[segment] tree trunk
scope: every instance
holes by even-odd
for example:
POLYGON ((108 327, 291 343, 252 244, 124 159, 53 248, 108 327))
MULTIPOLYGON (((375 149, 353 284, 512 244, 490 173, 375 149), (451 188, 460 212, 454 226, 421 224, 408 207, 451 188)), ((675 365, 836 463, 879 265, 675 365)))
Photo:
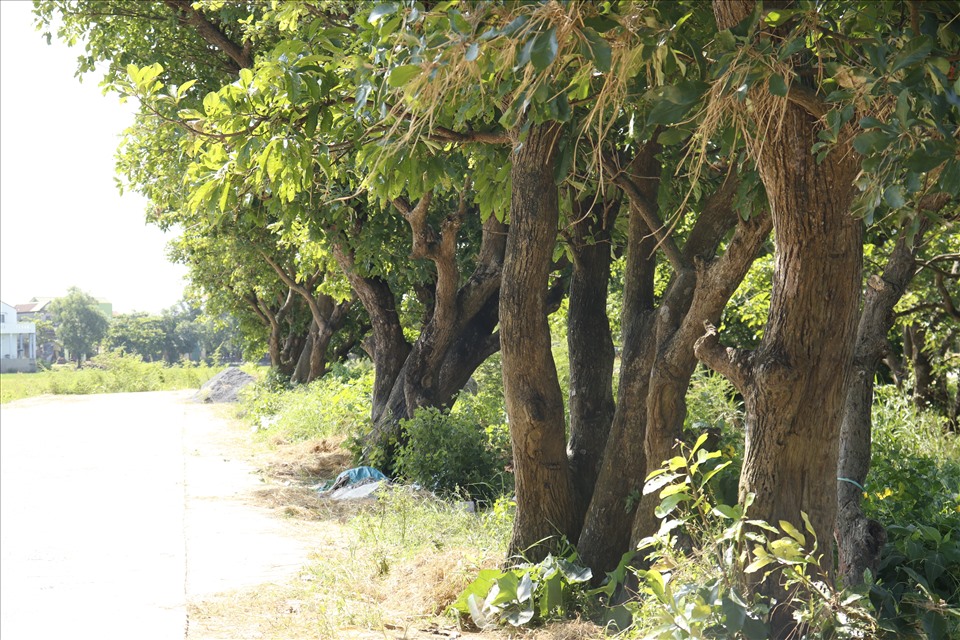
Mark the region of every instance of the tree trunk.
POLYGON ((577 521, 583 520, 592 495, 615 411, 612 383, 615 352, 606 308, 611 259, 611 233, 620 203, 597 200, 576 203, 573 214, 571 245, 574 261, 568 301, 567 334, 569 357, 569 397, 568 406, 570 418, 568 456, 577 503, 577 521))
POLYGON ((566 455, 563 399, 551 350, 551 340, 546 311, 547 284, 559 217, 557 188, 554 182, 554 173, 559 125, 531 125, 526 139, 514 154, 512 169, 511 221, 507 239, 500 302, 500 321, 505 403, 510 423, 515 469, 517 510, 509 554, 522 554, 534 561, 541 559, 552 549, 556 549, 558 536, 575 537, 578 527, 575 521, 573 489, 566 455))
MULTIPOLYGON (((683 440, 683 428, 686 415, 686 393, 697 363, 694 347, 705 323, 718 324, 723 309, 745 276, 770 232, 771 224, 770 216, 764 213, 755 216, 748 221, 742 221, 732 206, 736 181, 730 180, 712 197, 701 216, 704 225, 697 224, 683 250, 684 260, 695 266, 677 276, 665 295, 656 322, 656 357, 651 370, 648 393, 645 449, 649 473, 675 454, 676 442, 683 440), (736 226, 736 231, 720 257, 714 257, 726 230, 723 224, 736 226)), ((660 526, 654 511, 660 501, 658 492, 643 496, 634 520, 631 542, 635 544, 643 538, 654 534, 660 526)))
MULTIPOLYGON (((498 321, 498 299, 507 227, 492 217, 484 223, 482 240, 474 271, 461 287, 456 262, 456 243, 459 224, 467 214, 466 200, 467 184, 457 214, 447 217, 438 235, 426 224, 426 209, 430 202, 429 196, 414 207, 399 202, 398 207, 410 221, 414 236, 414 255, 434 260, 437 267, 438 279, 434 302, 417 341, 400 349, 396 333, 377 331, 377 318, 381 319, 381 326, 393 326, 395 299, 384 282, 366 282, 353 276, 352 285, 365 288, 357 293, 373 322, 375 339, 371 349, 376 371, 373 429, 366 442, 364 456, 376 452, 378 462, 387 472, 392 468, 394 447, 400 438, 399 421, 412 417, 419 406, 448 407, 478 366, 500 347, 499 336, 495 331, 498 321), (392 346, 392 355, 380 346, 385 343, 392 346), (395 367, 395 371, 386 370, 388 365, 395 367)), ((341 250, 340 264, 345 270, 352 265, 352 259, 341 250)), ((400 330, 398 317, 395 326, 400 330)))
POLYGON ((315 328, 315 323, 311 322, 311 327, 303 344, 298 357, 293 371, 290 377, 291 384, 306 384, 310 378, 311 356, 313 352, 313 345, 316 333, 315 328))
MULTIPOLYGON (((647 468, 644 446, 649 376, 654 356, 652 333, 654 318, 654 282, 657 240, 651 235, 635 204, 630 211, 625 287, 623 296, 621 361, 617 404, 592 497, 585 518, 577 546, 582 560, 598 576, 615 568, 623 554, 628 551, 634 511, 643 486, 647 468)), ((660 169, 655 156, 655 148, 649 144, 634 162, 639 188, 647 201, 655 203, 660 169)))
POLYGON ((882 276, 871 276, 868 280, 864 302, 858 326, 853 365, 853 377, 846 397, 841 434, 838 468, 837 502, 838 510, 835 536, 838 544, 839 569, 846 586, 855 586, 863 583, 864 572, 868 569, 876 576, 881 552, 887 537, 881 523, 866 518, 861 509, 861 498, 871 460, 872 412, 874 381, 879 364, 889 351, 887 336, 895 321, 894 308, 904 294, 916 271, 916 247, 929 227, 929 220, 925 220, 912 243, 906 233, 901 233, 888 259, 882 276))
MULTIPOLYGON (((379 277, 365 277, 356 272, 353 255, 345 243, 335 243, 333 247, 334 256, 368 315, 371 322, 373 341, 373 357, 375 376, 371 413, 371 418, 374 425, 374 433, 378 434, 377 425, 384 422, 393 423, 406 416, 392 416, 390 395, 411 349, 404 336, 397 309, 398 305, 395 296, 387 283, 379 277)), ((375 434, 369 440, 367 448, 384 444, 375 434)))
MULTIPOLYGON (((836 473, 843 405, 850 375, 858 309, 862 245, 862 223, 849 214, 858 162, 849 144, 840 143, 819 165, 809 150, 816 141, 817 119, 797 105, 789 102, 776 126, 769 130, 764 140, 749 140, 771 206, 776 248, 770 311, 763 340, 755 353, 722 348, 713 330, 698 341, 697 356, 730 379, 745 397, 747 437, 744 463, 740 481, 740 498, 755 494, 751 516, 776 524, 783 519, 803 530, 800 512, 807 513, 818 538, 823 570, 831 571, 833 562, 829 547, 836 519, 836 473)), ((774 637, 785 637, 796 627, 788 606, 780 606, 773 614, 774 637)), ((785 603, 776 575, 760 586, 761 591, 785 603)))

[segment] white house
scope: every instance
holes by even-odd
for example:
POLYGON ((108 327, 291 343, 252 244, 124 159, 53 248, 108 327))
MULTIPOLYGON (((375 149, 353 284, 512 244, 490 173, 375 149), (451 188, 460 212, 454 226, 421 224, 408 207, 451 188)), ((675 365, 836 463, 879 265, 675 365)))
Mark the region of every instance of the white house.
POLYGON ((0 302, 0 373, 19 372, 33 372, 37 371, 36 360, 36 324, 31 322, 19 322, 17 311, 13 306, 0 302))

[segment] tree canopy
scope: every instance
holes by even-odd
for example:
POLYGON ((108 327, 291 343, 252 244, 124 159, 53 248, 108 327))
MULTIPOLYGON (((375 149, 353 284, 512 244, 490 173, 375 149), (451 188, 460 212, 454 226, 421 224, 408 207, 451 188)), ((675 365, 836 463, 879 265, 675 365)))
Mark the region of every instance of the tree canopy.
POLYGON ((107 333, 109 321, 99 307, 98 301, 92 296, 73 286, 64 297, 55 299, 48 307, 56 328, 56 335, 69 354, 70 358, 80 364, 84 358, 94 354, 100 342, 107 333))

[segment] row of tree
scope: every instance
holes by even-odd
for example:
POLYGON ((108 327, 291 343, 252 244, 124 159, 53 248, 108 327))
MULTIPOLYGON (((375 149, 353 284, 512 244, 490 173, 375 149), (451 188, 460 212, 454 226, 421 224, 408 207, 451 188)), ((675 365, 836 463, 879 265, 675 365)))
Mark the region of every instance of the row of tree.
MULTIPOLYGON (((94 297, 74 286, 66 295, 51 302, 46 318, 40 321, 39 335, 54 337, 70 359, 80 364, 89 356, 95 355, 101 350, 118 350, 141 357, 145 361, 175 364, 183 359, 202 361, 210 359, 218 361, 238 361, 242 359, 245 343, 239 329, 229 317, 210 319, 204 316, 199 306, 184 302, 164 310, 158 315, 136 312, 107 318, 94 297)), ((254 341, 251 346, 255 349, 258 344, 254 341)))
MULTIPOLYGON (((185 229, 174 251, 214 310, 234 312, 243 326, 266 333, 272 365, 301 382, 322 376, 330 361, 359 346, 374 360, 376 378, 366 454, 388 464, 399 421, 423 406, 447 406, 482 361, 500 349, 514 457, 518 508, 511 548, 537 558, 563 534, 597 573, 611 569, 634 543, 657 529, 653 493, 634 504, 647 476, 684 436, 685 392, 698 361, 729 377, 746 402, 746 450, 739 493, 755 495, 751 513, 759 519, 797 523, 805 512, 820 540, 839 539, 841 568, 851 584, 876 560, 875 532, 859 511, 859 494, 837 477, 862 483, 869 465, 871 387, 882 360, 910 359, 918 395, 948 406, 947 383, 920 379, 957 353, 957 197, 960 187, 957 1, 768 0, 561 2, 249 2, 167 0, 162 2, 36 2, 41 23, 58 20, 60 37, 86 43, 79 71, 107 62, 106 86, 142 101, 137 124, 127 132, 118 165, 129 186, 151 198, 151 222, 185 229), (769 305, 753 344, 724 345, 718 329, 729 301, 759 255, 770 257, 769 305), (546 318, 566 296, 570 362, 568 424, 546 318), (612 264, 623 257, 620 335, 614 336, 607 313, 612 264), (899 313, 913 319, 898 350, 887 337, 899 313)), ((775 593, 773 580, 757 586, 775 593)))

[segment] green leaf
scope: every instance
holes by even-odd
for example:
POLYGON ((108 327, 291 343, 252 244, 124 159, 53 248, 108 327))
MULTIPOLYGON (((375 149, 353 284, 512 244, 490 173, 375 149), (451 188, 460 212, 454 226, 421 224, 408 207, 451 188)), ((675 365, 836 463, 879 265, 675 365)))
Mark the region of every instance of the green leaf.
POLYGON ((658 571, 652 569, 650 570, 638 572, 638 576, 645 580, 646 585, 652 590, 657 597, 662 599, 665 594, 665 581, 661 573, 658 571))
POLYGON ((707 432, 701 434, 695 442, 691 450, 691 454, 695 453, 706 441, 708 437, 709 437, 707 432))
POLYGON ((520 626, 528 623, 533 618, 534 614, 533 604, 531 600, 528 607, 521 609, 513 609, 503 617, 504 620, 513 626, 520 626))
POLYGON ((662 145, 665 146, 673 145, 681 142, 691 135, 692 131, 688 127, 680 126, 673 126, 663 130, 656 140, 662 145))
POLYGON ((784 23, 797 13, 797 10, 778 9, 768 11, 764 18, 764 22, 770 26, 776 27, 784 23))
POLYGON ((670 473, 670 474, 655 476, 648 479, 643 488, 643 494, 647 495, 656 491, 678 478, 682 476, 682 474, 676 473, 670 473))
POLYGON ((603 73, 609 72, 612 64, 612 49, 605 39, 594 30, 586 26, 582 32, 584 39, 581 43, 581 55, 592 61, 597 70, 603 73))
POLYGON ((802 36, 789 41, 784 45, 780 49, 777 57, 779 61, 782 61, 797 53, 806 47, 806 43, 805 38, 802 36))
POLYGON ((399 7, 395 2, 389 2, 387 3, 382 3, 375 6, 368 17, 368 22, 374 24, 380 21, 385 16, 395 13, 399 7))
POLYGON ((579 583, 588 582, 592 577, 592 572, 590 568, 580 566, 562 558, 557 558, 557 565, 564 578, 570 583, 579 583))
POLYGON ((946 619, 940 612, 931 610, 926 612, 921 618, 921 622, 928 639, 929 640, 947 640, 950 629, 946 619))
POLYGON ((747 616, 747 610, 745 604, 728 596, 723 596, 721 603, 721 610, 724 615, 726 630, 734 633, 739 632, 742 628, 747 616))
POLYGON ((470 62, 474 61, 478 58, 480 50, 478 43, 471 43, 468 47, 465 53, 464 57, 466 61, 470 62))
POLYGON ((890 72, 893 73, 906 67, 914 64, 927 57, 931 52, 935 42, 928 36, 921 36, 910 41, 900 52, 894 59, 890 72))
POLYGON ((745 573, 754 573, 773 562, 773 558, 761 547, 757 547, 754 552, 756 557, 744 570, 745 573))
POLYGON ((502 35, 511 36, 529 21, 529 15, 521 15, 513 20, 501 30, 502 35))
POLYGON ((467 603, 467 599, 471 596, 479 598, 484 598, 490 592, 490 588, 497 583, 497 579, 504 574, 498 569, 481 569, 477 575, 477 579, 470 583, 460 596, 450 607, 462 613, 470 613, 470 609, 467 603))
POLYGON ((904 207, 906 203, 903 194, 902 188, 898 185, 892 185, 885 190, 883 196, 884 200, 891 208, 896 209, 904 207))
POLYGON ((516 593, 517 600, 523 602, 531 599, 533 594, 534 586, 529 572, 525 572, 519 582, 516 593))
POLYGON ((767 625, 760 620, 752 617, 747 617, 742 627, 742 632, 747 639, 748 640, 764 640, 770 637, 767 625))
POLYGON ((939 186, 941 190, 955 197, 960 193, 960 163, 956 160, 950 160, 944 166, 939 179, 939 186))
POLYGON ((620 25, 619 23, 613 19, 607 16, 593 16, 583 20, 584 25, 594 30, 599 33, 604 33, 620 25))
POLYGON ((492 606, 497 606, 518 601, 519 580, 516 574, 511 571, 502 574, 496 581, 498 589, 497 593, 490 603, 492 606))
POLYGON ((540 609, 541 617, 547 618, 552 610, 562 607, 563 601, 563 593, 562 574, 555 572, 550 577, 543 581, 543 587, 542 594, 540 598, 540 609))
POLYGON ((780 528, 802 546, 806 544, 805 536, 797 530, 793 524, 785 520, 780 520, 779 522, 780 528))
POLYGON ((787 95, 789 89, 784 79, 779 75, 771 75, 769 79, 769 90, 772 95, 783 97, 787 95))
POLYGON ((853 144, 856 151, 862 155, 870 155, 886 148, 893 141, 894 136, 884 131, 872 130, 859 135, 855 138, 853 144))
POLYGON ((464 35, 470 33, 470 26, 466 19, 462 15, 459 10, 451 9, 447 13, 448 19, 452 30, 460 35, 464 35))
POLYGON ((197 81, 196 79, 192 79, 187 81, 178 87, 176 94, 177 99, 183 98, 183 96, 197 81))
POLYGON ((396 88, 404 86, 412 79, 417 76, 422 72, 422 68, 418 65, 401 65, 393 69, 390 74, 388 81, 389 85, 396 88))
POLYGON ((667 497, 655 508, 655 516, 662 519, 674 511, 681 502, 685 502, 691 500, 691 496, 687 494, 676 494, 667 497))
POLYGON ((711 512, 716 515, 719 515, 726 518, 734 520, 738 519, 742 515, 737 508, 729 505, 721 504, 714 507, 711 512))
POLYGON ((533 41, 532 48, 530 54, 530 60, 536 70, 541 71, 551 64, 556 57, 558 50, 558 44, 555 26, 544 32, 537 34, 533 41))
POLYGON ((313 136, 317 128, 319 112, 322 106, 320 103, 312 105, 308 111, 304 127, 306 135, 309 137, 313 136))

